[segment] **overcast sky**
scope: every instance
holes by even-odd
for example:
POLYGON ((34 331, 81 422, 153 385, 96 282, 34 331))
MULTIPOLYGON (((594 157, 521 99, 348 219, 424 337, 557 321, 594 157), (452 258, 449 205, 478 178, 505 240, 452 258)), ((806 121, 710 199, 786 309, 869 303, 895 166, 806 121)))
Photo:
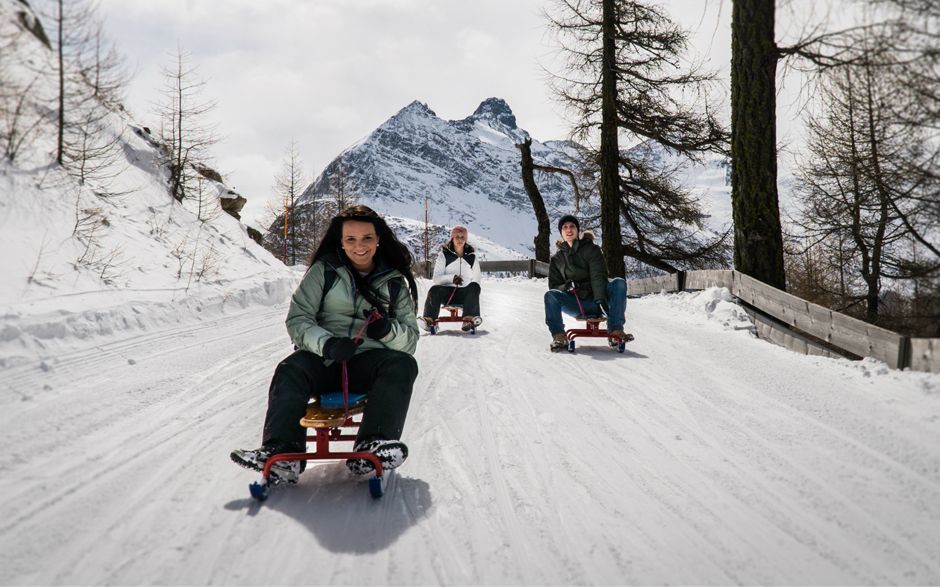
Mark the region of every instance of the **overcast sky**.
MULTIPOLYGON (((296 141, 308 180, 319 174, 328 162, 413 100, 424 102, 443 119, 458 119, 470 115, 482 100, 494 96, 506 99, 521 126, 540 141, 567 138, 569 125, 548 87, 545 69, 558 71, 557 51, 542 12, 547 0, 101 0, 100 8, 109 38, 115 42, 135 75, 127 93, 127 107, 141 125, 158 127, 154 104, 160 100, 161 67, 169 64, 178 44, 190 54, 206 84, 203 95, 219 103, 212 114, 220 138, 213 163, 231 185, 248 199, 242 220, 259 227, 266 201, 277 201, 272 186, 292 139, 296 141)), ((670 0, 661 2, 676 21, 694 32, 693 43, 711 68, 720 71, 725 85, 730 57, 730 0, 670 0)))

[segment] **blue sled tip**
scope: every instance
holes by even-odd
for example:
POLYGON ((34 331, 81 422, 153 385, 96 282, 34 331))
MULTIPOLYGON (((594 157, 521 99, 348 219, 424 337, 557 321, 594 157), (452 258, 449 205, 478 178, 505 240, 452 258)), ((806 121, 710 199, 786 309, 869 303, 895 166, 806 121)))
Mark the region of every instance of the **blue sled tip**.
POLYGON ((250 493, 252 497, 259 501, 265 501, 268 497, 268 489, 266 484, 262 481, 257 481, 250 484, 249 487, 250 493))
POLYGON ((384 493, 383 480, 381 477, 373 477, 369 479, 369 490, 372 497, 376 499, 382 497, 384 493))

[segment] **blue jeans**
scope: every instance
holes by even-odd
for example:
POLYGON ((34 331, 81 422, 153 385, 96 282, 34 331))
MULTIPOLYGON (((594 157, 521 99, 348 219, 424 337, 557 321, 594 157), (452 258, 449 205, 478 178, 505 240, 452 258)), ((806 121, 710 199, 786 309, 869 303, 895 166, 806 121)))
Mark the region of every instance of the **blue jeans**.
MULTIPOLYGON (((586 316, 602 316, 600 310, 593 300, 584 300, 578 301, 573 294, 553 289, 546 292, 544 296, 545 322, 553 336, 566 331, 562 317, 563 312, 570 316, 577 316, 583 313, 586 316)), ((608 331, 624 329, 627 289, 626 281, 620 277, 608 280, 607 293, 609 310, 608 321, 608 331)))

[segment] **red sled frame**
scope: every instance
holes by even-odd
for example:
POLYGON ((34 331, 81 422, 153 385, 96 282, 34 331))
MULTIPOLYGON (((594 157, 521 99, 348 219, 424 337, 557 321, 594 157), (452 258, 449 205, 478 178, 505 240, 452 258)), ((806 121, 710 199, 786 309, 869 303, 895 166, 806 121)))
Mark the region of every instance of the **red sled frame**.
MULTIPOLYGON (((463 323, 462 311, 463 305, 461 304, 445 304, 442 309, 448 311, 450 316, 440 317, 434 321, 430 328, 430 334, 434 335, 439 331, 438 324, 441 323, 448 323, 452 322, 457 323, 463 323)), ((476 334, 476 325, 471 324, 469 331, 472 334, 476 334)))
MULTIPOLYGON (((331 448, 331 442, 354 442, 361 422, 361 417, 357 420, 353 417, 361 415, 365 402, 349 408, 345 413, 340 412, 338 418, 319 420, 305 418, 300 421, 302 425, 313 430, 315 434, 306 436, 307 443, 313 442, 315 446, 313 451, 275 454, 268 459, 262 470, 262 479, 250 485, 251 495, 261 501, 267 498, 268 483, 271 467, 276 463, 283 461, 306 461, 329 460, 364 459, 372 463, 375 469, 374 474, 369 480, 370 494, 375 498, 381 497, 384 493, 385 482, 381 460, 374 453, 334 451, 331 448), (344 428, 353 430, 344 432, 344 428)), ((316 404, 309 406, 308 411, 316 408, 316 404)))
MULTIPOLYGON (((350 394, 349 389, 348 362, 342 361, 342 391, 338 393, 320 395, 320 404, 314 403, 308 405, 304 417, 300 419, 299 424, 306 429, 314 429, 315 434, 305 436, 305 442, 315 442, 314 452, 292 452, 275 454, 268 458, 262 470, 262 479, 250 484, 249 489, 252 496, 263 502, 268 496, 270 470, 274 464, 283 461, 299 461, 365 459, 374 466, 374 475, 369 480, 369 491, 373 498, 380 498, 384 493, 386 479, 383 475, 383 467, 380 459, 375 454, 368 452, 335 452, 330 449, 331 442, 355 442, 357 435, 350 433, 344 433, 343 429, 359 430, 361 419, 355 421, 354 416, 363 413, 367 400, 366 394, 350 394), (330 402, 330 408, 324 408, 326 396, 338 402, 330 402), (342 398, 342 405, 337 401, 342 398)), ((369 323, 373 322, 379 315, 374 309, 355 338, 358 342, 369 323)))
MULTIPOLYGON (((575 339, 578 337, 590 337, 603 338, 609 340, 609 331, 605 328, 601 328, 601 324, 607 321, 606 317, 594 317, 578 316, 574 319, 586 322, 585 328, 572 328, 565 331, 566 336, 568 340, 568 351, 573 353, 575 350, 575 339)), ((624 353, 626 344, 626 338, 620 338, 616 349, 620 353, 624 353)))

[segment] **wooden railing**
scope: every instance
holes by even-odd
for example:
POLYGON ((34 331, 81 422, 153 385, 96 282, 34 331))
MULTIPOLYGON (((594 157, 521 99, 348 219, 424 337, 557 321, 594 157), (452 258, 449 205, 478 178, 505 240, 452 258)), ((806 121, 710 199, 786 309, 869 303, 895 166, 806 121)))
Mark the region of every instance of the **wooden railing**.
MULTIPOLYGON (((484 260, 480 262, 480 268, 482 272, 512 272, 527 273, 529 278, 538 277, 547 277, 550 264, 532 259, 523 259, 521 260, 502 260, 490 261, 484 260)), ((415 264, 414 269, 416 275, 430 278, 433 270, 433 262, 426 262, 420 261, 415 264)))
MULTIPOLYGON (((911 338, 876 326, 807 301, 770 286, 735 270, 697 270, 628 281, 628 291, 631 298, 655 293, 689 290, 700 290, 710 287, 725 287, 743 303, 754 321, 760 337, 792 350, 806 354, 853 358, 871 357, 881 360, 893 368, 940 373, 940 338, 911 338)), ((481 261, 481 272, 526 272, 529 277, 548 277, 549 264, 532 259, 504 261, 481 261)), ((421 262, 414 267, 417 274, 430 277, 432 266, 421 262)))
POLYGON ((801 353, 854 358, 872 357, 883 361, 891 367, 899 369, 908 368, 920 371, 940 373, 940 338, 912 338, 876 326, 807 301, 770 286, 734 270, 700 270, 629 281, 628 290, 631 296, 683 290, 699 290, 711 287, 725 287, 748 307, 756 312, 751 313, 760 337, 801 353))

